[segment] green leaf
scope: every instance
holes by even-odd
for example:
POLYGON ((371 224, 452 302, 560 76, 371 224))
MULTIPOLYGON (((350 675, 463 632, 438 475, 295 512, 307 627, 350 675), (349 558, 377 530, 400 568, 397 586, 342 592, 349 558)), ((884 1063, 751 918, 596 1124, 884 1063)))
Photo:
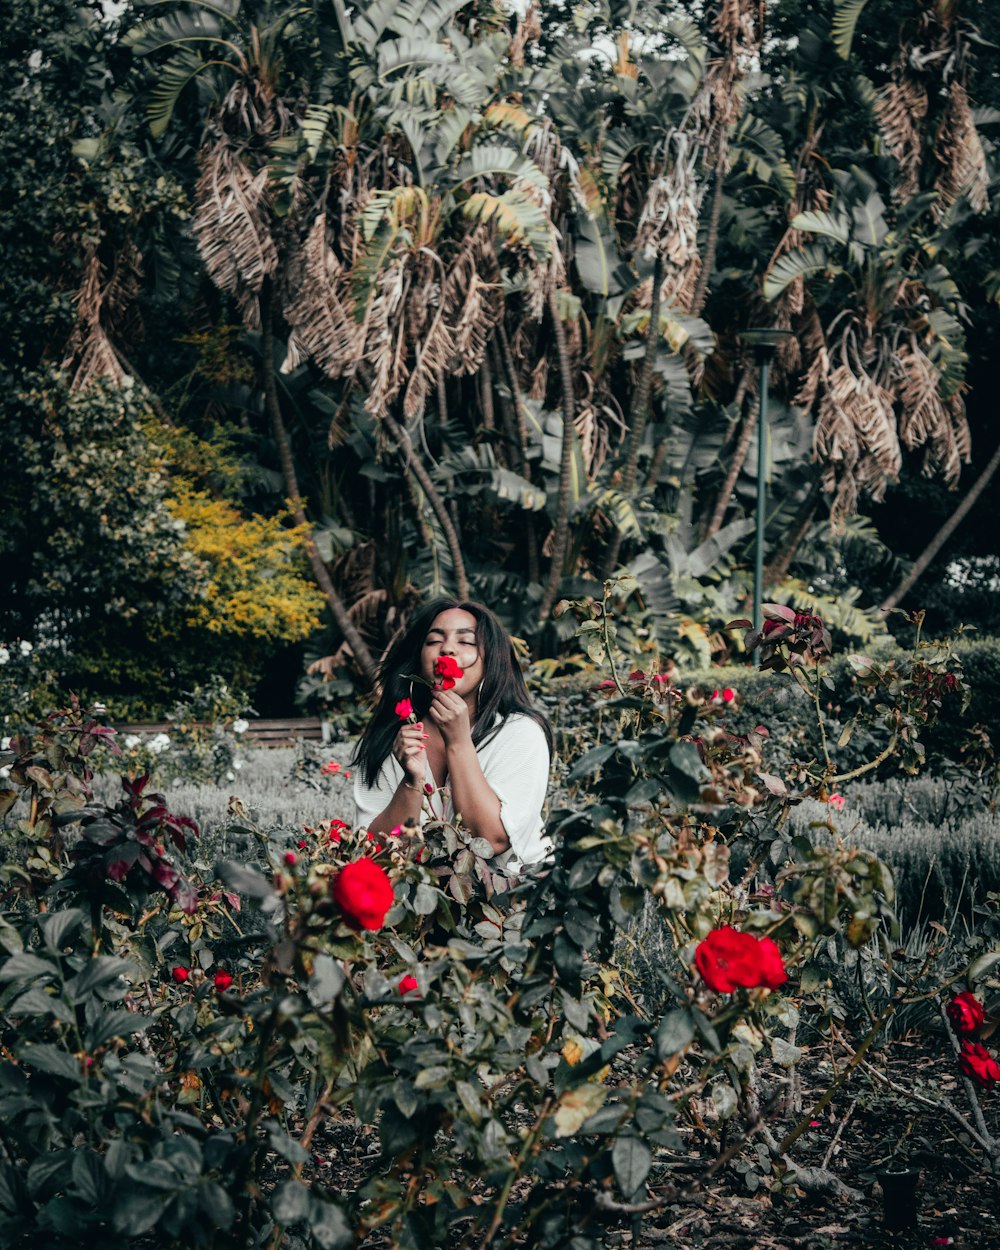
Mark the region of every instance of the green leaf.
POLYGON ((808 211, 797 214, 789 223, 792 228, 828 237, 845 245, 850 235, 850 222, 843 214, 824 211, 808 211))
POLYGON ((620 1137, 615 1143, 612 1153, 612 1161, 617 1182, 624 1198, 629 1201, 644 1184, 649 1173, 652 1161, 652 1154, 646 1143, 638 1137, 620 1137))
POLYGON ((308 1220, 313 1239, 324 1250, 347 1250, 354 1242, 354 1233, 343 1211, 332 1202, 313 1195, 309 1206, 308 1220))
POLYGON ((272 1198, 271 1207, 275 1221, 284 1227, 289 1227, 307 1218, 310 1208, 310 1189, 298 1180, 286 1180, 276 1191, 272 1198))
POLYGON ((80 1082, 82 1074, 80 1061, 70 1054, 49 1043, 28 1044, 19 1050, 18 1057, 31 1068, 78 1083, 80 1082))
POLYGON ((677 1008, 665 1013, 654 1038, 658 1059, 662 1061, 678 1055, 695 1039, 695 1027, 689 1009, 677 1008))
POLYGON ((781 255, 765 276, 763 284, 763 297, 770 301, 775 299, 790 283, 796 279, 818 271, 825 270, 830 262, 827 252, 821 244, 808 244, 781 255))
POLYGON ((88 1050, 93 1050, 114 1038, 123 1038, 147 1028, 154 1023, 152 1019, 123 1008, 106 1011, 99 1016, 86 1033, 84 1043, 88 1050))
POLYGON ((147 1232, 155 1226, 173 1195, 153 1194, 136 1186, 117 1190, 115 1202, 111 1212, 112 1225, 115 1231, 129 1237, 135 1237, 147 1232))
POLYGON ((831 35, 838 54, 845 61, 850 57, 853 39, 857 23, 868 0, 836 0, 831 31, 831 35))
POLYGON ((46 948, 54 953, 59 953, 67 943, 68 936, 76 931, 86 919, 84 911, 74 908, 53 913, 40 917, 38 922, 42 932, 46 948))
POLYGON ((965 978, 970 987, 982 979, 1000 962, 1000 948, 983 954, 978 957, 969 964, 965 973, 965 978))
POLYGON ((20 951, 8 958, 0 969, 0 981, 13 981, 21 979, 44 977, 57 977, 57 970, 51 963, 29 952, 20 951))
POLYGON ((331 1010, 345 982, 345 974, 337 962, 329 955, 322 953, 315 957, 312 976, 309 981, 307 990, 310 1001, 317 1010, 324 1011, 331 1010))

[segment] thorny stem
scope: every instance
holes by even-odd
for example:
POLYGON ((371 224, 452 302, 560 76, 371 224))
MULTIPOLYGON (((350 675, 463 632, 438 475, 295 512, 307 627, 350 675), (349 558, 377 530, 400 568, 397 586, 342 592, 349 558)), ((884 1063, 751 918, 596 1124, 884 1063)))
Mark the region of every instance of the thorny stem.
POLYGON ((490 1225, 481 1243, 480 1250, 486 1250, 493 1244, 494 1238, 502 1222, 503 1213, 507 1204, 514 1182, 520 1174, 523 1166, 539 1139, 553 1101, 549 1096, 543 1103, 535 1123, 525 1139, 522 1149, 513 1167, 510 1171, 498 1199, 490 1225))
POLYGON ((886 748, 870 761, 845 773, 833 775, 829 779, 829 784, 836 784, 853 779, 876 768, 888 758, 893 752, 898 738, 894 731, 886 748))
POLYGON ((608 592, 605 588, 602 616, 602 631, 605 650, 608 658, 614 683, 620 695, 624 697, 626 693, 618 676, 613 654, 609 631, 608 592))

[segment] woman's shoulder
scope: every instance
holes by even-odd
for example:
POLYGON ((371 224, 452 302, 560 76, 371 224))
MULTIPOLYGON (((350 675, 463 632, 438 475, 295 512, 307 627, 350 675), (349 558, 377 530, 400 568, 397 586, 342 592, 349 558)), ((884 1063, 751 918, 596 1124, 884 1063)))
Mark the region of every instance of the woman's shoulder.
POLYGON ((524 744, 535 750, 541 745, 548 751, 548 744, 545 732, 539 722, 534 717, 522 712, 515 711, 510 713, 504 720, 491 739, 492 742, 502 741, 511 744, 524 744))

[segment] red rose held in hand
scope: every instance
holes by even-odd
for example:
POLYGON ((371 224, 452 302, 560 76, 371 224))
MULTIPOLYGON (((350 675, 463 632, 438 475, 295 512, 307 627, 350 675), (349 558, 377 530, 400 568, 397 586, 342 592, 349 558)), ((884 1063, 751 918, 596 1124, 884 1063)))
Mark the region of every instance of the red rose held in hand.
POLYGON ((985 1018, 984 1008, 975 995, 967 991, 959 994, 950 1002, 947 1008, 947 1015, 954 1031, 960 1038, 972 1035, 983 1025, 985 1018))
POLYGON ((408 720, 413 714, 413 709, 411 701, 407 698, 404 698, 395 705, 395 713, 401 720, 408 720))
POLYGON ((436 684, 439 689, 446 690, 453 688, 457 681, 463 677, 464 672, 452 656, 441 656, 436 659, 434 666, 434 674, 439 679, 436 684))
POLYGON ((751 934, 742 933, 729 926, 723 926, 712 931, 697 947, 695 953, 695 965, 708 987, 720 993, 730 993, 739 987, 776 989, 788 979, 778 947, 770 938, 758 939, 751 934))
POLYGON ((964 1074, 984 1088, 988 1088, 1000 1081, 1000 1066, 983 1045, 963 1040, 959 1062, 960 1067, 964 1074))
POLYGON ((362 858, 346 865, 335 878, 332 891, 334 899, 348 921, 368 930, 377 930, 381 928, 387 913, 393 905, 394 893, 392 884, 383 868, 369 858, 362 858))

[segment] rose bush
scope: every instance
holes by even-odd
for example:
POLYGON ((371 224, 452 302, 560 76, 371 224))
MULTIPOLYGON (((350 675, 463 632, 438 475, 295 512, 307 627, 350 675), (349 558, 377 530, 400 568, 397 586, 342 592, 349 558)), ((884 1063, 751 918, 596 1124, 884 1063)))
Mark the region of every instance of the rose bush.
MULTIPOLYGON (((12 1147, 0 1161, 0 1237, 19 1250, 45 1238, 52 1250, 67 1250, 85 1235, 96 1244, 174 1247, 282 1244, 287 1229, 311 1246, 341 1248, 368 1237, 409 1250, 529 1241, 540 1250, 589 1250, 618 1239, 637 1208, 693 1194, 700 1174, 678 1183, 669 1165, 696 1114, 717 1146, 723 1123, 747 1176, 777 1192, 843 1182, 794 1158, 795 1143, 818 1116, 811 1105, 793 1115, 765 1102, 761 1086, 784 1081, 797 1061, 799 1017, 843 1023, 842 1005, 827 998, 831 970, 869 953, 877 936, 888 989, 873 1013, 879 1031, 904 1000, 928 1000, 962 972, 896 957, 891 878, 873 856, 782 834, 789 804, 828 785, 832 768, 821 758, 779 775, 766 771, 767 735, 739 736, 724 728, 732 709, 669 682, 613 682, 600 716, 607 732, 572 764, 565 796, 547 825, 558 847, 553 863, 519 876, 468 831, 436 820, 377 842, 335 817, 300 830, 261 830, 234 804, 228 837, 257 851, 245 859, 202 864, 193 829, 170 851, 172 868, 192 885, 193 911, 140 870, 109 880, 102 852, 82 876, 73 850, 90 832, 133 841, 147 811, 145 797, 126 820, 89 802, 84 757, 57 755, 80 791, 22 767, 10 815, 36 814, 32 835, 48 851, 51 873, 8 873, 7 911, 0 927, 0 1109, 12 1147), (355 1171, 332 1180, 311 1166, 314 1136, 338 1132, 370 1142, 355 1171), (650 963, 634 959, 639 918, 659 944, 650 963), (73 877, 72 906, 52 911, 48 889, 73 877), (749 847, 753 872, 732 875, 730 848, 749 847)), ((19 753, 34 760, 85 737, 68 720, 19 753)), ((970 995, 995 965, 984 934, 964 974, 970 995)), ((799 656, 812 679, 812 623, 799 656)), ((979 1083, 993 1069, 968 1043, 979 1083)))

